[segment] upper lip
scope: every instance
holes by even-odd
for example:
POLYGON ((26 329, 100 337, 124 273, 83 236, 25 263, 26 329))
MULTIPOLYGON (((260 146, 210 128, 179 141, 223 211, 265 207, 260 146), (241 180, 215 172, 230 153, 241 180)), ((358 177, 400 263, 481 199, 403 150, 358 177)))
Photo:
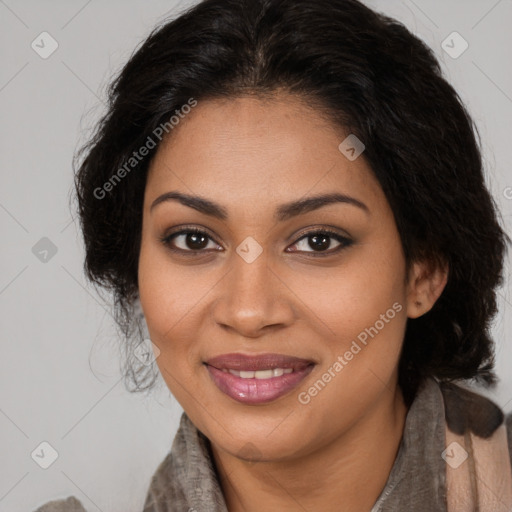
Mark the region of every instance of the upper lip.
POLYGON ((268 353, 253 355, 249 355, 237 353, 230 353, 216 356, 207 360, 205 363, 218 369, 230 369, 240 371, 254 371, 279 368, 292 368, 295 372, 315 363, 310 360, 280 354, 268 353))

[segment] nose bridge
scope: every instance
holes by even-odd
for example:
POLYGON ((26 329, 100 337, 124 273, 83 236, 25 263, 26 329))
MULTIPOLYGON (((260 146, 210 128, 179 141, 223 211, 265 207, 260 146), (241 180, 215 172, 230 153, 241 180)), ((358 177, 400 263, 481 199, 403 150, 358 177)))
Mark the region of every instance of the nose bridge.
POLYGON ((265 254, 261 254, 254 260, 244 258, 243 254, 233 253, 230 263, 230 270, 223 280, 218 299, 215 306, 214 316, 217 323, 230 327, 247 336, 255 336, 264 326, 289 323, 293 316, 292 309, 284 291, 270 268, 265 254))

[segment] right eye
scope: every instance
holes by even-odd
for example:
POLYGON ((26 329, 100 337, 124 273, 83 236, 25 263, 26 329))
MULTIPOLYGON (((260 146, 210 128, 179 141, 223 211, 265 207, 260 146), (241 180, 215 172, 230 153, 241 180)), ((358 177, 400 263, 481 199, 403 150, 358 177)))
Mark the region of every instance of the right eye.
POLYGON ((209 234, 204 231, 194 228, 187 228, 174 233, 169 234, 161 238, 161 242, 171 250, 176 252, 198 254, 196 253, 214 250, 219 251, 219 245, 211 238, 209 234))

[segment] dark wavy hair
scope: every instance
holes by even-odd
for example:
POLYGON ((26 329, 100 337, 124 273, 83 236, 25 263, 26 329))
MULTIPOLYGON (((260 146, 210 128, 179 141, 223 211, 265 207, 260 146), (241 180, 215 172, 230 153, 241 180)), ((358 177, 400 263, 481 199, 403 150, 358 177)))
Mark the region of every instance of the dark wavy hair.
POLYGON ((143 199, 147 170, 158 145, 100 199, 97 190, 112 177, 171 115, 194 97, 197 101, 252 95, 270 97, 280 90, 296 96, 340 127, 356 135, 367 146, 363 155, 377 178, 394 213, 407 264, 420 260, 449 266, 448 284, 432 309, 418 319, 408 319, 399 369, 399 384, 409 404, 425 378, 431 375, 442 381, 474 379, 488 386, 495 384, 493 341, 490 335, 490 323, 497 310, 496 289, 502 282, 503 259, 509 239, 501 228, 495 204, 484 182, 479 134, 460 97, 444 77, 433 51, 397 21, 374 11, 356 0, 206 0, 156 28, 134 53, 108 88, 108 108, 91 140, 77 154, 75 180, 79 216, 85 244, 85 272, 90 281, 113 293, 115 317, 123 335, 125 384, 135 383, 133 391, 150 389, 157 375, 132 357, 134 347, 140 342, 140 325, 134 312, 138 298, 138 259, 140 248, 143 199))

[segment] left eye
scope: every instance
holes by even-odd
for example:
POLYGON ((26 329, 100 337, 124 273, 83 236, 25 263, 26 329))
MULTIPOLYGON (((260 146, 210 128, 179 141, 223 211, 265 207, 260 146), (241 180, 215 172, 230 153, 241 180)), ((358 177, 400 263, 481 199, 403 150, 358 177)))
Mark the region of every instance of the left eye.
POLYGON ((352 242, 351 240, 336 233, 326 232, 313 232, 315 233, 310 233, 302 237, 290 247, 295 247, 297 251, 305 252, 328 253, 335 252, 341 248, 349 246, 352 242), (337 245, 333 249, 333 238, 337 245))

